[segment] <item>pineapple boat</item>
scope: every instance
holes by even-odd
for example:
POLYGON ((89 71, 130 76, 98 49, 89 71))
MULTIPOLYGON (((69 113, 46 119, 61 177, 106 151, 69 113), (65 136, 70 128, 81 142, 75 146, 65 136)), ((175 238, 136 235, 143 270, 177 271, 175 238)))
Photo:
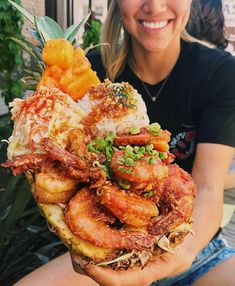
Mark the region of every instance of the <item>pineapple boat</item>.
POLYGON ((196 187, 190 175, 173 163, 174 157, 169 151, 170 132, 161 129, 158 123, 149 124, 146 108, 143 100, 136 90, 127 83, 112 83, 108 80, 100 84, 82 50, 73 48, 65 39, 48 39, 42 51, 45 67, 37 87, 38 91, 24 99, 15 99, 11 105, 14 124, 13 135, 9 138, 8 159, 2 166, 11 168, 14 174, 25 173, 31 185, 31 191, 41 211, 55 232, 75 256, 78 263, 92 263, 117 269, 125 269, 144 266, 154 257, 166 251, 174 252, 186 235, 192 231, 192 213, 196 187), (60 59, 57 54, 62 44, 65 48, 60 59), (61 79, 68 76, 68 81, 61 79), (60 69, 67 71, 61 74, 60 69))

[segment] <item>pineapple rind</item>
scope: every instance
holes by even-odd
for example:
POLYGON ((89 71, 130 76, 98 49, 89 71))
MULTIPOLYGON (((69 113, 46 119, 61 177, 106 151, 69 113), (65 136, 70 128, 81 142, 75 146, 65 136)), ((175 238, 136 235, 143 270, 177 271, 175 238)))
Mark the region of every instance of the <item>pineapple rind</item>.
POLYGON ((88 257, 93 260, 98 262, 106 259, 113 251, 112 249, 107 249, 98 247, 77 237, 72 233, 68 227, 65 222, 63 213, 62 209, 59 205, 53 204, 45 204, 37 203, 43 215, 47 220, 52 228, 68 248, 77 254, 88 257))
MULTIPOLYGON (((66 223, 65 220, 62 207, 56 204, 43 204, 38 202, 38 206, 42 214, 46 219, 50 225, 53 230, 68 248, 73 252, 78 255, 84 256, 89 258, 93 261, 98 263, 103 261, 109 259, 112 255, 114 251, 113 249, 109 249, 98 247, 90 243, 79 238, 72 233, 66 223)), ((30 185, 32 194, 34 194, 34 179, 32 174, 29 171, 26 175, 30 185)))

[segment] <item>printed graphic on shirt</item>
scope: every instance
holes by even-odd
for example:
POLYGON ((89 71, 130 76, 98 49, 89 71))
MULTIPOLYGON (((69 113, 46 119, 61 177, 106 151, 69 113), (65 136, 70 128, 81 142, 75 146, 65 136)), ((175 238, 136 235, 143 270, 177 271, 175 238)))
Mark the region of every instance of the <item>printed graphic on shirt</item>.
POLYGON ((172 138, 169 145, 170 147, 170 152, 173 153, 176 157, 177 158, 181 160, 184 160, 188 158, 193 154, 195 153, 195 145, 196 131, 192 130, 190 131, 184 131, 177 134, 172 138))

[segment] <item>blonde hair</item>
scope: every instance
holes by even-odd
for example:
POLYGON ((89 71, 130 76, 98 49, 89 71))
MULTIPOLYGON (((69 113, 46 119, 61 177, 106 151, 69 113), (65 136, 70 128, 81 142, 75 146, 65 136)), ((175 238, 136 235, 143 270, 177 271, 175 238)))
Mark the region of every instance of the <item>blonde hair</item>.
MULTIPOLYGON (((107 43, 110 45, 101 45, 101 56, 103 64, 106 70, 106 76, 112 81, 114 81, 122 71, 127 61, 131 67, 135 67, 135 63, 133 58, 130 54, 131 48, 131 41, 130 36, 127 31, 123 28, 120 14, 118 5, 116 0, 112 0, 108 11, 107 16, 102 28, 101 37, 101 43, 107 43)), ((181 37, 184 41, 191 42, 198 42, 204 44, 206 43, 195 38, 188 34, 186 30, 184 30, 181 35, 181 37)))

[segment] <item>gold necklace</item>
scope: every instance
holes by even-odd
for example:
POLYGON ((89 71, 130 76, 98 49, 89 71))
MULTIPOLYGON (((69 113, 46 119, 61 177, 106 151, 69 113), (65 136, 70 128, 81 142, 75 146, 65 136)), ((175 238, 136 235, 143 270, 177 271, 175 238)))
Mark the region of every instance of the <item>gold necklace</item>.
POLYGON ((156 101, 160 94, 167 82, 171 73, 171 71, 170 71, 164 80, 160 88, 155 96, 152 96, 152 95, 145 84, 140 78, 139 76, 139 78, 146 92, 152 101, 152 102, 156 102, 156 101))

